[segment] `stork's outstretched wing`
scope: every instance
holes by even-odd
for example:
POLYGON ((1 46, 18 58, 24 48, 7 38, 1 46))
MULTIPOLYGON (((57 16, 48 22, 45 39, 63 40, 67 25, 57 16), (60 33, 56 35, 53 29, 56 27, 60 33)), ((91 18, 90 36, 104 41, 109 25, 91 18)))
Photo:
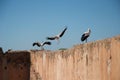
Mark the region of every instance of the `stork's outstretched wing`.
POLYGON ((47 40, 55 40, 57 38, 53 37, 46 37, 47 40))
POLYGON ((62 37, 67 29, 67 26, 59 35, 59 37, 62 37))
POLYGON ((48 37, 45 39, 49 40, 53 40, 57 39, 57 40, 64 35, 64 34, 67 29, 67 26, 62 32, 55 36, 51 37, 48 37))
POLYGON ((37 45, 39 47, 42 45, 38 42, 34 42, 33 45, 33 46, 37 45))
POLYGON ((48 44, 46 45, 51 45, 51 42, 47 41, 43 43, 43 45, 48 44))
POLYGON ((89 37, 89 35, 83 34, 81 38, 81 41, 83 41, 89 37))

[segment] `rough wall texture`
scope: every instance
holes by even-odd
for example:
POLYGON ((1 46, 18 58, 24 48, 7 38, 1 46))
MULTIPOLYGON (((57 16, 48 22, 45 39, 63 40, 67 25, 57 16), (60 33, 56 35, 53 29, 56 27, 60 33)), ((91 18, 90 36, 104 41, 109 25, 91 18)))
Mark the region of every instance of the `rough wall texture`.
POLYGON ((3 55, 4 54, 0 54, 0 80, 30 80, 30 53, 26 51, 16 51, 18 52, 15 51, 13 52, 7 53, 3 55))
POLYGON ((77 45, 72 48, 67 50, 49 51, 37 51, 33 50, 29 51, 13 51, 9 52, 5 55, 2 55, 0 52, 0 80, 43 80, 120 80, 120 36, 119 36, 99 41, 93 42, 90 43, 77 45))

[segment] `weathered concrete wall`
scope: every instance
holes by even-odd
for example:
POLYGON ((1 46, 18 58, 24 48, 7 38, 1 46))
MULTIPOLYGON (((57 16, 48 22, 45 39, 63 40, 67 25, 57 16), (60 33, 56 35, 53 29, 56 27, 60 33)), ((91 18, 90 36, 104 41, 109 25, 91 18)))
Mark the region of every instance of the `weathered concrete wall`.
POLYGON ((62 51, 57 51, 53 52, 49 51, 31 51, 31 62, 32 62, 30 74, 31 74, 31 79, 34 80, 120 80, 120 36, 118 36, 116 37, 99 41, 89 43, 80 45, 77 45, 70 49, 62 51))
POLYGON ((43 80, 120 80, 120 36, 119 36, 99 41, 93 42, 90 43, 77 45, 72 48, 67 50, 49 51, 37 51, 33 50, 29 51, 11 51, 4 55, 0 53, 0 80, 43 80))
POLYGON ((30 62, 31 64, 30 59, 30 53, 27 51, 15 51, 7 53, 6 52, 3 56, 3 54, 0 55, 0 80, 30 80, 30 62))

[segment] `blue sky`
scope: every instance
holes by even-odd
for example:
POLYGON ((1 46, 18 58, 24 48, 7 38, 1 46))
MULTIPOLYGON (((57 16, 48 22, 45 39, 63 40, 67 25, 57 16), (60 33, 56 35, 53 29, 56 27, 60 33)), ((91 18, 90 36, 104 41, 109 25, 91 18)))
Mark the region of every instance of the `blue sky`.
POLYGON ((8 50, 9 49, 17 50, 21 50, 40 49, 36 47, 32 47, 32 43, 36 41, 46 41, 45 37, 50 36, 52 36, 57 34, 63 30, 65 25, 69 27, 68 28, 65 34, 60 40, 60 44, 58 45, 56 41, 52 41, 52 45, 50 46, 45 46, 46 49, 52 50, 56 50, 60 48, 70 48, 74 45, 83 43, 80 40, 81 35, 89 28, 92 30, 91 36, 88 40, 89 42, 99 40, 110 37, 115 36, 120 34, 120 1, 118 0, 0 0, 0 47, 2 47, 4 51, 8 50))

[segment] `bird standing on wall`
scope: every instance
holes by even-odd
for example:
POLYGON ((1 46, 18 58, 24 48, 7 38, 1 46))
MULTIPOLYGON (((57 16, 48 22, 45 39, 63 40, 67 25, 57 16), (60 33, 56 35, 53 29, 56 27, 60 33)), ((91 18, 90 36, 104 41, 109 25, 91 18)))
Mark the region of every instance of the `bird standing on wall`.
POLYGON ((45 39, 50 40, 55 40, 59 41, 60 37, 62 37, 67 29, 67 27, 65 27, 65 29, 57 35, 56 35, 52 37, 48 37, 45 39))
POLYGON ((36 46, 41 47, 41 50, 44 50, 43 46, 46 44, 47 45, 51 45, 51 42, 47 41, 42 43, 36 42, 35 43, 34 41, 33 46, 38 45, 36 46))
POLYGON ((81 42, 82 41, 86 40, 86 44, 87 43, 87 39, 90 35, 91 31, 88 27, 88 31, 86 33, 85 31, 81 38, 81 42))

